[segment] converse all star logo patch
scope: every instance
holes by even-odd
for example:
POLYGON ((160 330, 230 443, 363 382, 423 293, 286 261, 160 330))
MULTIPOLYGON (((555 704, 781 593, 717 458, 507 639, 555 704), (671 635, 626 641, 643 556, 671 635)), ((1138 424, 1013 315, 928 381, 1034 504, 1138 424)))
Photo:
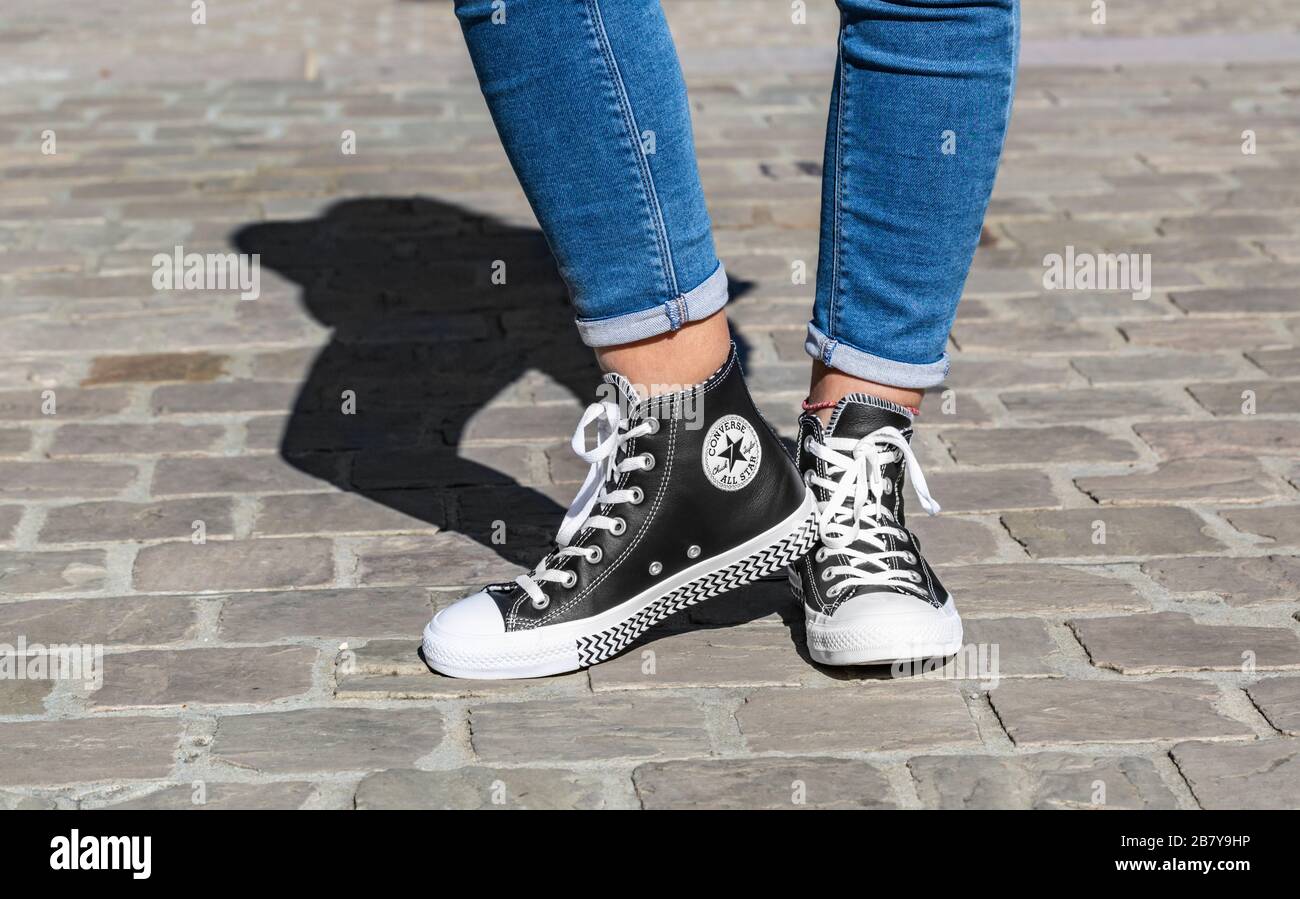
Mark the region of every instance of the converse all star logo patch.
POLYGON ((740 415, 727 415, 717 420, 711 427, 704 442, 702 453, 702 464, 707 477, 719 489, 730 491, 741 489, 751 481, 758 472, 762 457, 762 447, 753 425, 740 415))

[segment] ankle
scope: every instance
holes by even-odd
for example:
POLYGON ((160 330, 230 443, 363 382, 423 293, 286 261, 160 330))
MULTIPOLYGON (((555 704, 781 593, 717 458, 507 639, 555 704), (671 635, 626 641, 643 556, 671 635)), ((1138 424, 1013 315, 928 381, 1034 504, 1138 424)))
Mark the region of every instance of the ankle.
POLYGON ((634 385, 641 396, 650 396, 676 392, 704 381, 725 363, 730 352, 731 338, 725 314, 720 311, 704 319, 686 324, 680 329, 635 342, 596 349, 598 362, 604 371, 617 373, 634 385))
POLYGON ((834 406, 847 394, 860 393, 886 400, 908 408, 914 413, 918 411, 924 395, 924 389, 905 388, 882 384, 855 377, 828 367, 819 361, 814 361, 807 403, 822 421, 823 425, 827 424, 834 406))

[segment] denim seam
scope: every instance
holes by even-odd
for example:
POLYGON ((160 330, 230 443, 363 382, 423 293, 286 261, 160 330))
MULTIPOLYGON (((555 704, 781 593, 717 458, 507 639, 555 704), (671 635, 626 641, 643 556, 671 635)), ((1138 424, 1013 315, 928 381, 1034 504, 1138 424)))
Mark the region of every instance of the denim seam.
POLYGON ((660 262, 669 296, 675 299, 679 294, 669 241, 651 170, 640 143, 640 131, 605 28, 598 0, 587 0, 589 16, 613 86, 618 98, 625 124, 630 132, 633 151, 636 156, 657 245, 660 256, 660 262))
POLYGON ((837 333, 836 318, 839 290, 840 258, 840 246, 842 238, 841 211, 843 200, 843 180, 842 176, 844 132, 843 118, 848 80, 844 71, 844 15, 841 9, 837 53, 839 89, 836 93, 836 109, 834 179, 834 205, 832 219, 833 234, 831 243, 832 253, 829 306, 827 325, 831 338, 837 333))

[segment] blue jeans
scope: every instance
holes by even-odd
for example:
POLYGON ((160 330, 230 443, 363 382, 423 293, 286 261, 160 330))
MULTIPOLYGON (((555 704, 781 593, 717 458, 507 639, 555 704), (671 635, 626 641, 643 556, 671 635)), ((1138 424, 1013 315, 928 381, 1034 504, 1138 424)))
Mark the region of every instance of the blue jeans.
MULTIPOLYGON (((941 384, 948 370, 946 343, 986 212, 1011 108, 1019 35, 1019 0, 837 0, 842 17, 826 141, 816 295, 806 345, 809 354, 844 373, 893 386, 921 388, 941 384)), ((656 335, 710 315, 727 303, 727 276, 717 257, 697 168, 686 89, 659 0, 507 0, 457 0, 456 8, 480 83, 501 139, 571 292, 582 338, 590 347, 623 344, 656 335)))

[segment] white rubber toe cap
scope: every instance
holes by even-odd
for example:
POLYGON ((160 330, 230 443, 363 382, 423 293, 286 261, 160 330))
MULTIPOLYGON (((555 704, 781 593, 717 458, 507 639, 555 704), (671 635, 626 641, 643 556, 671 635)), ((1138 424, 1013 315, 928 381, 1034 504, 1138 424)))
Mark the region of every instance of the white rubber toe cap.
POLYGON ((451 637, 467 636, 497 636, 505 633, 505 623, 497 604, 486 591, 480 591, 462 599, 435 615, 429 626, 440 634, 451 637))

